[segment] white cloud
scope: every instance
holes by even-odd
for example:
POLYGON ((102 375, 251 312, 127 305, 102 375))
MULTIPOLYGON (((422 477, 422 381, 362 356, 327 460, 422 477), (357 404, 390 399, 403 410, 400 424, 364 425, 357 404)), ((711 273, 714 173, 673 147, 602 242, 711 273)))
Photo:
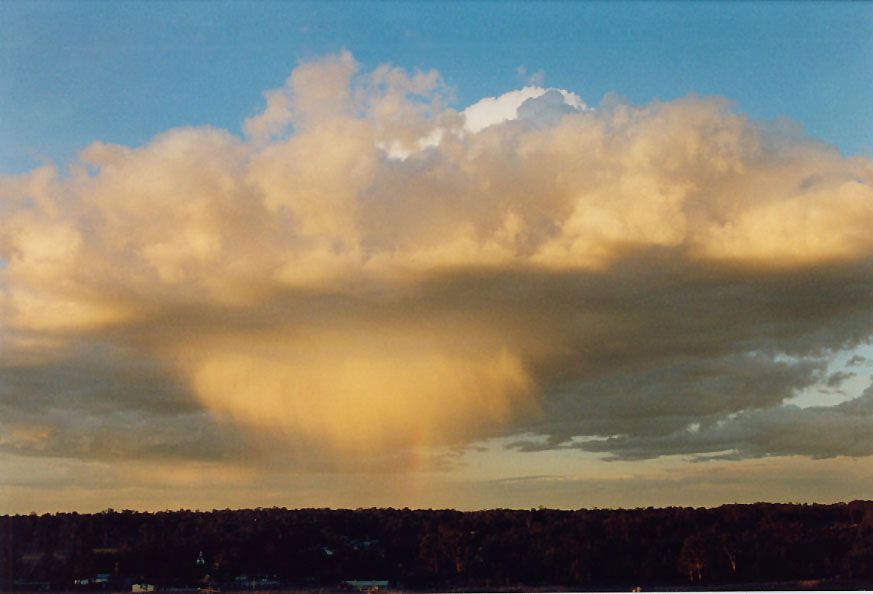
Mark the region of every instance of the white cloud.
POLYGON ((505 93, 497 97, 485 97, 462 111, 465 119, 464 129, 469 132, 476 133, 488 127, 508 121, 519 119, 519 109, 530 100, 539 98, 553 91, 559 93, 563 100, 563 104, 573 111, 582 111, 589 109, 577 94, 561 89, 548 89, 534 85, 526 86, 521 89, 505 93))

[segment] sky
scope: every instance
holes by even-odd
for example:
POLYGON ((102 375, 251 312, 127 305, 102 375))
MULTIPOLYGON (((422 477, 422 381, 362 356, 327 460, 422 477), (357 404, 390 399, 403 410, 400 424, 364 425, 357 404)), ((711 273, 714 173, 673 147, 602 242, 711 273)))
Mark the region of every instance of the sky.
POLYGON ((869 496, 873 482, 873 3, 682 3, 22 2, 0 2, 0 513, 238 507, 633 507, 765 501, 845 501, 869 496))

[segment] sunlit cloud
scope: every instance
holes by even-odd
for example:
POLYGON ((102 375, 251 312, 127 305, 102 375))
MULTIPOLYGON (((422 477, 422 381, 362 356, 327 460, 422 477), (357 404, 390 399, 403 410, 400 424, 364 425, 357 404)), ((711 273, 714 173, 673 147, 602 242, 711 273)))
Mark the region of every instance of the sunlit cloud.
POLYGON ((810 385, 839 383, 826 369, 831 353, 870 342, 873 322, 873 161, 846 157, 785 123, 756 123, 719 98, 693 97, 636 106, 609 97, 593 109, 571 91, 530 86, 453 110, 450 91, 435 71, 409 73, 388 66, 364 73, 349 53, 298 65, 283 87, 264 93, 265 109, 245 121, 243 137, 209 127, 171 129, 140 147, 93 143, 63 172, 50 166, 0 180, 0 408, 0 450, 18 455, 147 460, 171 455, 212 464, 217 460, 347 466, 416 465, 417 451, 527 432, 545 437, 526 449, 577 447, 626 459, 735 450, 740 457, 798 454, 811 457, 871 455, 869 393, 831 410, 785 408, 783 402, 810 385), (787 420, 806 431, 795 439, 772 439, 787 420), (849 423, 852 443, 827 437, 849 423))

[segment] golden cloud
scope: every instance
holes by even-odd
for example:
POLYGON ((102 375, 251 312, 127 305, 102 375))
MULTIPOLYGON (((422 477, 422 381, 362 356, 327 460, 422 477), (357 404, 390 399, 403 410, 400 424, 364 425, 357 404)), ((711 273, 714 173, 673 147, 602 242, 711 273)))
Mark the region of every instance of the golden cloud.
MULTIPOLYGON (((265 93, 265 111, 245 121, 245 138, 211 128, 171 129, 140 148, 93 143, 65 175, 50 166, 0 181, 0 329, 7 361, 24 361, 50 340, 58 363, 84 344, 106 344, 168 370, 166 379, 221 421, 255 434, 267 431, 298 447, 319 447, 344 459, 370 458, 390 450, 469 441, 530 426, 565 438, 581 431, 610 435, 621 416, 614 404, 651 412, 667 433, 698 417, 776 404, 813 378, 808 364, 787 370, 779 357, 814 355, 867 340, 873 332, 870 265, 873 255, 873 162, 861 157, 848 158, 782 124, 760 124, 734 112, 724 100, 693 97, 638 107, 606 99, 599 108, 517 109, 518 117, 474 130, 464 127, 464 115, 446 107, 447 91, 435 72, 408 74, 388 66, 363 75, 350 55, 342 54, 298 66, 284 87, 265 93), (741 397, 734 383, 715 383, 713 400, 660 388, 690 373, 738 374, 744 355, 760 363, 760 378, 780 377, 770 393, 741 397), (666 381, 651 391, 636 380, 666 381), (622 393, 616 373, 631 379, 622 393)), ((545 101, 545 91, 524 101, 545 101)))

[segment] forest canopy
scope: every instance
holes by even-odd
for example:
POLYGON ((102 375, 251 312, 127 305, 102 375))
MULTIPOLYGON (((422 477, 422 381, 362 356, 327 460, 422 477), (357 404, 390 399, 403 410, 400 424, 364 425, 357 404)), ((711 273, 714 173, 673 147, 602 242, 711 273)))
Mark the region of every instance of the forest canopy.
POLYGON ((857 501, 830 505, 771 504, 727 505, 716 508, 679 508, 619 510, 502 509, 468 512, 449 510, 369 509, 350 510, 265 508, 237 510, 141 512, 108 510, 97 514, 62 513, 2 516, 3 589, 130 588, 133 583, 148 583, 163 588, 210 585, 227 589, 334 586, 346 580, 386 580, 398 588, 480 588, 557 587, 583 589, 668 586, 705 588, 725 584, 751 585, 772 582, 838 583, 846 587, 873 586, 873 501, 857 501))

